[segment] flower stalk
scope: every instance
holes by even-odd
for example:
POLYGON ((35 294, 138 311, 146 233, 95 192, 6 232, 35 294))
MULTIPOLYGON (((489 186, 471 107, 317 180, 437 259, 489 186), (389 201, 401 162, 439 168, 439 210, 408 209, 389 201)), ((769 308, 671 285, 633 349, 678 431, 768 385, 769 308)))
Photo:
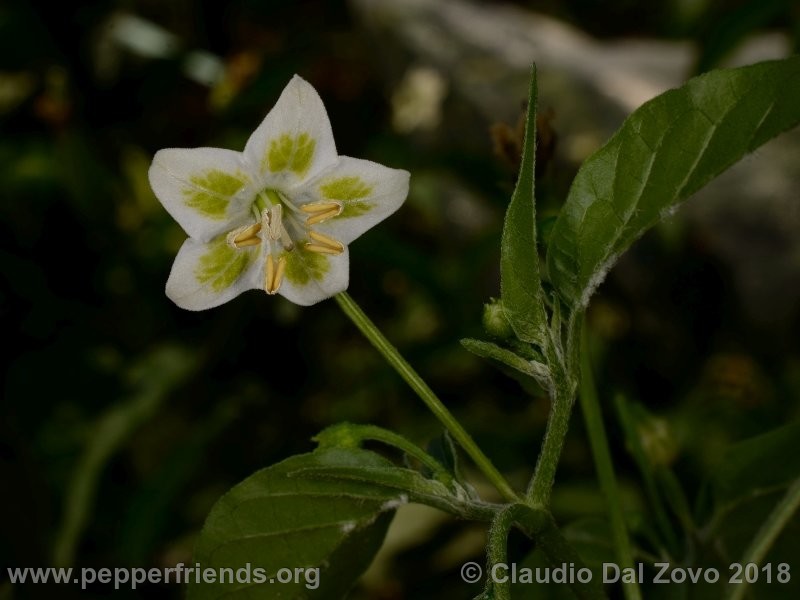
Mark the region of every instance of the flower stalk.
POLYGON ((361 309, 348 293, 342 292, 334 297, 340 307, 362 333, 415 392, 452 436, 472 459, 485 476, 489 479, 507 502, 519 502, 519 497, 486 455, 482 451, 469 434, 425 382, 361 309))

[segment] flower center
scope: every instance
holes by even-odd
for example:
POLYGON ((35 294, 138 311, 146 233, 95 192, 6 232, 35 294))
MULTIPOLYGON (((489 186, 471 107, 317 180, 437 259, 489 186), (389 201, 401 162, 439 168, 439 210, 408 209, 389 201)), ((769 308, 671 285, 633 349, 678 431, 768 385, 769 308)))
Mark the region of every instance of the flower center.
POLYGON ((309 252, 331 255, 338 255, 344 252, 344 245, 336 239, 313 229, 313 227, 341 214, 343 207, 339 201, 316 201, 297 206, 283 193, 272 189, 264 189, 254 199, 252 210, 256 223, 240 227, 228 233, 226 242, 235 250, 259 245, 264 242, 263 250, 265 254, 264 271, 264 290, 269 294, 276 294, 282 283, 286 270, 287 258, 297 247, 294 240, 302 241, 302 249, 309 252))

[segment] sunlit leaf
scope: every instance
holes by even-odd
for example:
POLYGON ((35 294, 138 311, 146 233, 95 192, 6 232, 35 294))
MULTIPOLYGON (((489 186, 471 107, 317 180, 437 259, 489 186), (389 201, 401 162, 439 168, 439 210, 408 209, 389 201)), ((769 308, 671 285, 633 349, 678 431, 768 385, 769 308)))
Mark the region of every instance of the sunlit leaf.
POLYGON ((715 71, 691 80, 681 88, 669 91, 648 102, 632 114, 610 141, 585 162, 578 173, 552 232, 547 258, 550 278, 567 305, 579 308, 587 305, 591 295, 619 256, 640 236, 684 200, 745 155, 779 134, 800 123, 800 56, 741 68, 715 71))

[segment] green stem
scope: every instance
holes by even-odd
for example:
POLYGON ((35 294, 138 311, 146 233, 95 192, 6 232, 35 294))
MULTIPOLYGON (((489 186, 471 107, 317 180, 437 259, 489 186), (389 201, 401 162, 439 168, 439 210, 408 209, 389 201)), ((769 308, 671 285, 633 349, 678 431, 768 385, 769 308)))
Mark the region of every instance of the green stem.
POLYGON ((572 374, 576 360, 577 352, 575 346, 576 336, 580 334, 583 319, 572 316, 568 323, 567 332, 566 355, 561 354, 558 349, 562 347, 560 317, 557 324, 553 329, 549 343, 544 349, 546 360, 549 366, 552 380, 551 406, 546 429, 535 470, 527 491, 526 497, 528 505, 548 506, 558 464, 569 425, 575 394, 572 374))
MULTIPOLYGON (((581 336, 580 402, 601 488, 607 500, 609 514, 616 555, 620 567, 632 569, 634 564, 630 542, 622 511, 619 493, 606 434, 599 406, 598 398, 592 374, 590 357, 588 349, 588 338, 585 328, 581 336)), ((623 592, 626 600, 641 600, 641 592, 636 581, 623 584, 623 592)))
MULTIPOLYGON (((511 590, 509 581, 493 583, 490 576, 493 566, 499 564, 509 565, 507 548, 509 532, 516 523, 523 532, 531 538, 545 557, 551 567, 560 567, 565 564, 574 567, 575 573, 585 573, 589 569, 560 532, 550 512, 543 507, 532 507, 526 504, 510 504, 498 512, 492 522, 487 541, 487 583, 483 597, 499 600, 511 600, 511 590)), ((602 585, 592 577, 589 581, 584 582, 585 577, 579 576, 569 579, 573 597, 584 600, 606 600, 602 585)))
POLYGON ((565 437, 567 433, 573 404, 573 394, 568 384, 564 381, 555 381, 551 408, 545 433, 535 470, 527 495, 528 504, 543 506, 549 506, 550 494, 554 480, 565 437))
POLYGON ((480 449, 471 437, 430 388, 414 370, 346 292, 341 292, 334 297, 344 312, 364 335, 415 392, 453 437, 458 442, 484 474, 494 485, 507 502, 516 502, 520 499, 502 475, 480 449))
MULTIPOLYGON (((760 566, 772 545, 786 525, 800 506, 800 477, 790 487, 787 492, 769 516, 744 554, 740 564, 745 565, 752 563, 760 566)), ((744 598, 748 583, 745 577, 740 584, 729 584, 730 595, 726 596, 730 600, 740 600, 744 598)))
POLYGON ((493 520, 489 529, 486 550, 487 554, 486 577, 486 583, 484 593, 479 598, 490 598, 494 600, 511 600, 511 586, 509 578, 495 582, 492 576, 494 565, 500 564, 508 565, 508 554, 507 549, 508 537, 512 528, 522 512, 528 509, 526 505, 516 504, 510 504, 498 512, 493 520))
MULTIPOLYGON (((551 514, 547 509, 540 507, 525 506, 514 514, 519 526, 525 534, 532 538, 547 560, 552 567, 558 567, 562 565, 574 565, 576 573, 583 569, 588 568, 575 550, 566 539, 558 528, 551 514)), ((584 583, 577 577, 569 581, 570 588, 575 597, 581 600, 607 600, 602 584, 598 578, 592 577, 584 583)))

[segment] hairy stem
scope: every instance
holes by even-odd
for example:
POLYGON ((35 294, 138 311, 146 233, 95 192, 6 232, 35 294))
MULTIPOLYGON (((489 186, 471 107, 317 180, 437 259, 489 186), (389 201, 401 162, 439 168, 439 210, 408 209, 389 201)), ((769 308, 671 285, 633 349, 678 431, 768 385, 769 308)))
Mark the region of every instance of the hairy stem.
POLYGON ((362 333, 415 392, 447 430, 473 460, 478 467, 508 502, 516 502, 520 499, 505 479, 457 420, 430 388, 346 292, 341 292, 334 297, 343 311, 353 322, 362 333))
POLYGON ((574 375, 572 371, 576 362, 577 351, 575 339, 580 334, 582 321, 573 316, 568 323, 567 332, 566 354, 562 354, 561 325, 557 325, 546 348, 544 349, 552 380, 551 399, 551 406, 545 433, 534 473, 527 490, 526 499, 528 504, 533 505, 548 506, 558 464, 568 428, 575 397, 574 375))
POLYGON ((605 600, 607 597, 599 580, 594 577, 585 578, 581 573, 585 573, 588 569, 578 554, 565 538, 557 526, 550 512, 542 507, 533 507, 527 505, 515 512, 515 518, 522 531, 534 540, 537 546, 543 553, 551 566, 556 567, 567 565, 574 566, 576 577, 570 580, 570 588, 575 597, 581 600, 605 600))
POLYGON ((565 437, 568 429, 574 398, 571 388, 564 380, 555 382, 550 412, 544 437, 533 477, 529 486, 527 496, 528 503, 533 505, 548 506, 550 499, 550 493, 555 480, 555 476, 565 437))

